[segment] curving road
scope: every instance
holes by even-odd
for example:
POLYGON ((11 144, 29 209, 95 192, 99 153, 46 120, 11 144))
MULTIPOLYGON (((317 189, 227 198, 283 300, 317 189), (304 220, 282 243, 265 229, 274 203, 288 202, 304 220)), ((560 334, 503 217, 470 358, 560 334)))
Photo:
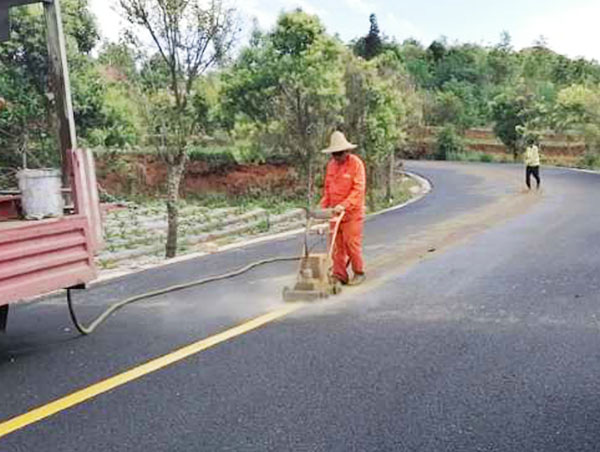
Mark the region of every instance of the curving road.
MULTIPOLYGON (((57 298, 16 306, 11 313, 8 335, 0 336, 0 451, 562 451, 597 451, 600 438, 600 215, 597 211, 600 175, 557 169, 542 170, 543 191, 524 193, 521 166, 430 162, 410 162, 406 168, 430 179, 434 190, 423 199, 404 208, 368 219, 365 246, 370 282, 330 300, 281 314, 280 289, 294 278, 295 264, 267 265, 238 278, 169 294, 124 308, 90 337, 80 338, 71 330, 64 300, 57 298), (205 339, 269 312, 280 313, 260 327, 237 332, 220 342, 129 381, 119 380, 124 372, 188 344, 205 339), (48 404, 80 390, 89 395, 63 409, 48 404), (116 377, 115 386, 94 396, 89 386, 116 377), (23 423, 6 434, 6 420, 18 416, 23 423)), ((90 318, 108 304, 129 295, 229 270, 260 258, 297 253, 298 237, 254 245, 121 278, 76 295, 82 315, 90 318)))

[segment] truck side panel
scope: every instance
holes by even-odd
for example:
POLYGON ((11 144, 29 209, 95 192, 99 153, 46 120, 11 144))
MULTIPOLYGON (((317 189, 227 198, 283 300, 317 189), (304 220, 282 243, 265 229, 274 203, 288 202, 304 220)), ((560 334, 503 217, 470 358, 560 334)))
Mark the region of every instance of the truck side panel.
POLYGON ((0 233, 0 305, 2 305, 55 290, 89 282, 96 277, 96 269, 93 259, 93 246, 86 217, 82 215, 74 215, 59 219, 30 223, 24 223, 0 233))

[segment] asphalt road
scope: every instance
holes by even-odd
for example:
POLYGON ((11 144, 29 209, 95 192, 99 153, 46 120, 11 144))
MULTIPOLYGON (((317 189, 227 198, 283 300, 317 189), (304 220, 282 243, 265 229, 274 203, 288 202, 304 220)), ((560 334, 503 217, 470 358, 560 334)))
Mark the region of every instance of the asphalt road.
MULTIPOLYGON (((0 438, 0 451, 596 451, 600 449, 600 218, 598 211, 599 175, 556 169, 542 169, 542 192, 522 192, 524 170, 521 166, 422 162, 411 162, 406 167, 430 179, 434 190, 419 202, 367 220, 365 246, 369 280, 364 286, 346 290, 341 296, 316 304, 304 305, 288 315, 28 425, 0 438)), ((58 298, 13 307, 7 335, 0 336, 0 422, 22 414, 177 349, 282 307, 280 288, 294 280, 295 263, 264 266, 237 278, 157 297, 124 308, 90 337, 78 337, 69 323, 65 301, 58 298)), ((126 296, 226 271, 260 258, 297 254, 299 240, 295 236, 128 276, 76 295, 82 317, 90 318, 111 303, 126 296)))

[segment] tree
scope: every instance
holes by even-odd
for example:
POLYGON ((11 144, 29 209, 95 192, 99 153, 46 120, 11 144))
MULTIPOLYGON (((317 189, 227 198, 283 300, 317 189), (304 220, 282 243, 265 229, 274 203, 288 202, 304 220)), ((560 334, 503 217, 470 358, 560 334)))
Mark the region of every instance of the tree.
POLYGON ((115 81, 123 81, 128 82, 135 81, 138 77, 136 65, 141 58, 126 41, 122 40, 117 43, 109 42, 103 44, 98 56, 98 61, 102 66, 111 71, 111 75, 115 81))
POLYGON ((492 107, 492 118, 495 120, 493 128, 494 132, 512 154, 515 161, 518 157, 521 134, 518 130, 532 129, 536 129, 542 116, 539 113, 539 105, 533 95, 525 90, 522 86, 520 89, 506 92, 500 95, 495 98, 492 107))
POLYGON ((511 83, 517 72, 517 63, 511 44, 511 38, 507 31, 502 33, 500 42, 487 53, 487 61, 486 59, 487 73, 491 84, 496 85, 511 83))
POLYGON ((440 160, 446 160, 450 155, 464 152, 464 145, 462 137, 456 130, 452 124, 447 124, 438 132, 436 139, 436 158, 440 160))
POLYGON ((275 103, 273 99, 277 96, 281 89, 279 85, 279 69, 275 65, 278 56, 269 36, 255 28, 252 34, 249 45, 243 49, 231 68, 222 74, 222 79, 224 87, 224 95, 222 102, 226 119, 224 124, 230 131, 235 125, 235 116, 239 113, 244 115, 251 121, 260 125, 267 125, 275 116, 275 103))
POLYGON ((141 79, 137 66, 142 56, 123 39, 117 43, 105 43, 100 50, 97 62, 98 70, 101 75, 104 88, 102 110, 102 123, 88 134, 86 141, 89 145, 104 148, 123 148, 140 144, 144 133, 144 125, 140 102, 132 102, 132 99, 139 99, 143 97, 141 93, 141 79))
POLYGON ((342 49, 338 42, 326 35, 323 26, 317 17, 309 15, 301 11, 281 15, 274 31, 270 36, 276 56, 274 66, 278 74, 278 94, 275 109, 281 132, 289 141, 289 148, 293 156, 299 159, 306 175, 308 203, 312 202, 314 191, 314 182, 315 166, 319 150, 336 123, 343 100, 342 71, 340 61, 342 49))
POLYGON ((382 185, 381 180, 386 180, 386 198, 391 201, 393 178, 394 154, 403 135, 402 118, 406 115, 400 76, 401 72, 395 55, 383 54, 368 62, 353 57, 348 60, 345 74, 346 94, 348 102, 345 114, 345 129, 352 141, 356 142, 365 159, 367 174, 367 201, 371 210, 375 210, 375 189, 382 185), (382 171, 387 168, 387 172, 382 171))
POLYGON ((428 52, 417 40, 410 39, 403 42, 403 43, 399 48, 400 57, 404 63, 407 70, 418 86, 424 88, 430 86, 432 83, 432 71, 428 57, 428 52))
POLYGON ((434 40, 427 49, 428 56, 432 59, 434 63, 438 63, 443 60, 446 53, 446 38, 442 38, 439 40, 434 40))
POLYGON ((371 59, 375 57, 381 53, 382 49, 382 40, 380 36, 380 33, 375 14, 371 14, 369 18, 370 24, 370 29, 368 34, 365 39, 365 55, 366 59, 371 59))
POLYGON ((563 131, 574 130, 582 134, 586 143, 586 153, 585 160, 589 161, 588 166, 592 166, 600 162, 600 97, 597 85, 580 85, 576 84, 565 88, 559 92, 556 106, 553 115, 554 121, 553 125, 559 130, 563 131))
POLYGON ((234 10, 225 7, 220 0, 212 0, 208 3, 200 0, 119 0, 122 12, 127 21, 139 30, 139 37, 144 32, 151 39, 153 47, 168 70, 168 85, 149 92, 148 120, 151 132, 159 135, 156 143, 160 155, 167 166, 167 196, 168 230, 165 256, 169 258, 176 256, 179 215, 178 205, 180 184, 187 161, 187 148, 192 138, 202 126, 195 115, 189 113, 193 108, 191 102, 195 81, 210 68, 222 61, 232 46, 236 31, 234 10))
POLYGON ((518 126, 524 126, 523 113, 523 102, 518 99, 505 96, 499 96, 495 101, 492 110, 492 115, 495 120, 494 127, 494 132, 512 154, 514 159, 517 160, 519 135, 517 129, 518 126))
POLYGON ((51 152, 53 140, 49 139, 48 126, 48 119, 46 113, 46 102, 43 97, 31 89, 32 81, 27 79, 23 69, 0 64, 0 85, 2 89, 2 95, 5 96, 4 107, 0 112, 0 165, 13 168, 27 166, 29 158, 29 166, 58 166, 59 157, 57 152, 51 152))
POLYGON ((263 125, 263 130, 268 130, 270 135, 277 135, 280 148, 300 166, 306 178, 306 191, 308 204, 312 203, 314 191, 315 165, 327 136, 339 121, 343 100, 343 74, 341 60, 343 49, 339 42, 327 35, 319 19, 298 9, 280 16, 273 31, 265 35, 256 35, 254 43, 240 55, 231 72, 224 78, 226 102, 232 110, 263 125))
POLYGON ((466 118, 467 114, 467 109, 465 104, 455 92, 437 91, 426 106, 425 116, 428 123, 437 126, 442 126, 448 124, 453 124, 464 130, 467 126, 468 122, 466 118))
MULTIPOLYGON (((49 96, 47 46, 45 35, 45 22, 40 4, 11 9, 11 40, 0 45, 0 86, 9 106, 0 118, 0 147, 3 151, 0 158, 7 165, 16 166, 17 156, 21 160, 18 166, 26 164, 25 156, 31 166, 57 166, 59 155, 56 151, 55 124, 53 99, 49 96)), ((88 0, 62 0, 62 9, 68 59, 71 75, 74 113, 78 134, 84 136, 102 120, 102 88, 99 75, 89 54, 99 38, 97 28, 89 9, 88 0)))
POLYGON ((482 85, 485 81, 485 60, 486 52, 481 48, 475 45, 465 44, 466 45, 454 46, 445 50, 442 57, 435 59, 436 62, 434 70, 436 86, 441 88, 447 83, 454 80, 460 82, 465 82, 477 86, 482 85))
POLYGON ((370 26, 369 31, 367 35, 358 39, 354 45, 354 53, 359 56, 363 57, 364 59, 369 60, 380 54, 384 49, 384 44, 380 35, 380 31, 377 22, 376 14, 372 14, 369 16, 370 26))

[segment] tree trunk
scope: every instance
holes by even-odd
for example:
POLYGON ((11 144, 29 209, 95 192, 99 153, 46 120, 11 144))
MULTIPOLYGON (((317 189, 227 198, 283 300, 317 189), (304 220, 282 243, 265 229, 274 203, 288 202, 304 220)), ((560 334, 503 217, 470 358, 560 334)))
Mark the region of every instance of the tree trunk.
POLYGON ((387 181, 386 192, 386 198, 389 203, 393 200, 393 189, 395 181, 394 174, 395 176, 395 150, 392 150, 389 155, 389 164, 387 181))
POLYGON ((307 207, 310 208, 312 207, 314 187, 313 180, 314 179, 313 168, 312 156, 309 155, 307 165, 308 165, 307 170, 307 207))
POLYGON ((376 184, 375 177, 375 168, 373 163, 367 160, 367 186, 366 190, 367 198, 367 203, 370 211, 374 213, 376 209, 375 196, 375 188, 376 184))
POLYGON ((174 162, 168 163, 167 174, 167 205, 168 227, 166 247, 166 258, 172 258, 176 256, 178 239, 179 207, 178 205, 180 184, 185 167, 185 155, 180 157, 176 158, 174 162))

